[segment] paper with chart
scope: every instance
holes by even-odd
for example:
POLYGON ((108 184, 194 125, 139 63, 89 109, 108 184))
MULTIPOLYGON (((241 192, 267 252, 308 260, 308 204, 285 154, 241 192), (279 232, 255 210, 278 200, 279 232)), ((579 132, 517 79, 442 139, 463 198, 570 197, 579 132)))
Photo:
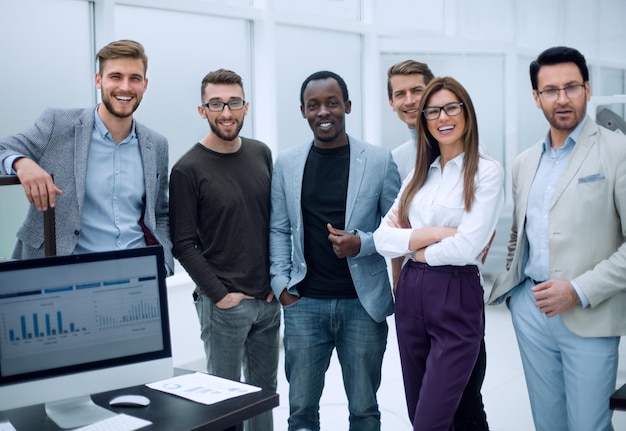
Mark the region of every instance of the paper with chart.
POLYGON ((168 379, 152 383, 145 385, 153 389, 168 393, 200 403, 210 405, 221 401, 261 390, 261 388, 254 386, 198 372, 197 373, 181 375, 168 379))

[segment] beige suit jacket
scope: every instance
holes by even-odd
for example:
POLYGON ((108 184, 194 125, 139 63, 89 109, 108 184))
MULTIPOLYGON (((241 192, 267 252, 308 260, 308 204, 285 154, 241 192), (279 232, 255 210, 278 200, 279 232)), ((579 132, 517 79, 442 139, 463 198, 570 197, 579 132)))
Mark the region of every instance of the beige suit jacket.
MULTIPOLYGON (((555 191, 549 216, 550 273, 552 279, 575 280, 591 303, 586 309, 579 305, 561 315, 566 326, 575 334, 586 337, 618 336, 626 333, 626 188, 626 136, 608 130, 597 125, 588 118, 555 191)), ((512 193, 514 204, 513 223, 508 247, 507 270, 496 279, 488 301, 492 304, 499 302, 516 286, 522 281, 525 250, 527 243, 525 228, 526 210, 529 191, 541 157, 542 146, 540 142, 519 155, 515 160, 512 173, 512 193)))

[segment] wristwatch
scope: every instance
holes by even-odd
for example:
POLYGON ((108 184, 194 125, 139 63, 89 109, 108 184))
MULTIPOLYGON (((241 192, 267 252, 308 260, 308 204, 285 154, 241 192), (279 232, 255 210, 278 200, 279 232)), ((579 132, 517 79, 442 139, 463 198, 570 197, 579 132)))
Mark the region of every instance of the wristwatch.
POLYGON ((414 261, 412 262, 417 262, 416 257, 416 250, 410 250, 410 260, 414 261))

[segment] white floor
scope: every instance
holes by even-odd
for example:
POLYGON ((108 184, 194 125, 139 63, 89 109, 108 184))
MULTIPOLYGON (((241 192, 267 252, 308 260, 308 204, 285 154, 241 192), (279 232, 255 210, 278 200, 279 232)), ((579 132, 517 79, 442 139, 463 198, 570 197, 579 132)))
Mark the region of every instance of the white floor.
MULTIPOLYGON (((487 372, 482 391, 489 423, 492 431, 533 431, 533 426, 519 353, 508 310, 503 306, 487 306, 486 313, 487 372)), ((411 427, 407 417, 395 332, 394 320, 391 316, 388 320, 390 329, 386 355, 383 363, 382 382, 378 395, 382 418, 382 431, 410 431, 411 427)), ((320 408, 322 431, 348 430, 347 402, 343 388, 341 372, 335 355, 326 376, 325 386, 320 408)), ((288 414, 288 384, 285 379, 282 353, 279 368, 278 391, 280 395, 280 405, 274 411, 275 431, 286 431, 288 414)), ((620 349, 621 357, 617 380, 620 387, 626 380, 626 348, 623 342, 620 349)), ((615 412, 613 422, 616 431, 626 430, 626 412, 615 412)), ((184 310, 179 310, 177 305, 170 310, 172 322, 181 321, 176 318, 184 316, 189 319, 191 310, 186 305, 184 310)), ((182 363, 174 358, 178 366, 201 370, 204 366, 204 360, 196 360, 190 363, 182 363)), ((192 338, 194 329, 186 326, 185 336, 192 338)), ((197 340, 196 353, 201 346, 198 331, 197 340)), ((176 330, 172 339, 176 344, 176 330)))

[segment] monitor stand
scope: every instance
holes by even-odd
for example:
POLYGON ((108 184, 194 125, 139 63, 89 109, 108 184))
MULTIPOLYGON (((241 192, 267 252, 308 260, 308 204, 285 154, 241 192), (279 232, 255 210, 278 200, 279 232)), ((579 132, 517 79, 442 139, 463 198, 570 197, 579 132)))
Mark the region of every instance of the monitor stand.
POLYGON ((45 409, 47 416, 61 428, 65 429, 78 427, 90 424, 116 415, 116 413, 95 404, 89 395, 79 397, 45 403, 45 409))

